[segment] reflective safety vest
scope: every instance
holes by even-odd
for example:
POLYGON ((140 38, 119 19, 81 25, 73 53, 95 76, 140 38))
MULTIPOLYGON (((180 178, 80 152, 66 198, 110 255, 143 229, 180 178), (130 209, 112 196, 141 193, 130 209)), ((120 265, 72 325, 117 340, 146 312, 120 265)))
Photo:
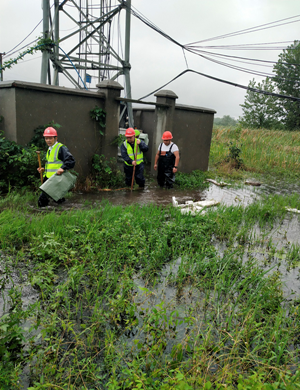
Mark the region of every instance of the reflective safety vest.
POLYGON ((49 148, 46 155, 46 159, 47 161, 45 165, 45 169, 44 176, 48 177, 49 178, 55 174, 59 168, 63 165, 62 161, 58 159, 58 155, 60 148, 64 145, 60 143, 56 143, 53 147, 50 153, 49 152, 49 148))
MULTIPOLYGON (((123 143, 127 151, 127 153, 130 158, 130 159, 134 160, 135 156, 134 152, 131 145, 125 139, 124 143, 123 143)), ((143 161, 143 152, 141 152, 139 147, 136 142, 138 141, 135 138, 135 149, 137 146, 137 160, 136 158, 137 165, 141 164, 143 161)), ((124 162, 125 164, 131 166, 131 164, 130 164, 125 161, 124 162)))

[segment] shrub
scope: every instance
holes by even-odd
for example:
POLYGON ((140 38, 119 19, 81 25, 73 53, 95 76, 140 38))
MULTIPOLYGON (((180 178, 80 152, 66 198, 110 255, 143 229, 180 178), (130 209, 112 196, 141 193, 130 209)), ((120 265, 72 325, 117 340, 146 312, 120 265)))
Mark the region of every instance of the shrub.
POLYGON ((102 188, 116 188, 124 186, 124 176, 118 167, 116 158, 106 159, 104 155, 94 154, 92 161, 92 180, 96 186, 100 186, 102 188))
POLYGON ((9 192, 11 188, 20 188, 25 186, 29 186, 35 188, 38 186, 39 178, 37 171, 38 163, 36 153, 37 148, 35 146, 27 147, 23 147, 5 138, 3 132, 0 132, 0 193, 9 192))

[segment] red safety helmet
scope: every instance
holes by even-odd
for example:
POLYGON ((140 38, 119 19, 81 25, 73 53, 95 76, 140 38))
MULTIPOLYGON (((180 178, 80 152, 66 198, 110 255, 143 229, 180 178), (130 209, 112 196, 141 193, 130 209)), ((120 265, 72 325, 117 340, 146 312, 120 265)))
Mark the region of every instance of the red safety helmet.
POLYGON ((53 127, 49 127, 47 128, 46 128, 43 134, 44 138, 45 136, 52 137, 57 137, 57 132, 53 127))
POLYGON ((162 136, 162 140, 169 140, 173 139, 172 133, 169 131, 165 131, 162 136))
POLYGON ((125 133, 125 137, 130 137, 135 136, 135 132, 133 128, 127 128, 125 133))

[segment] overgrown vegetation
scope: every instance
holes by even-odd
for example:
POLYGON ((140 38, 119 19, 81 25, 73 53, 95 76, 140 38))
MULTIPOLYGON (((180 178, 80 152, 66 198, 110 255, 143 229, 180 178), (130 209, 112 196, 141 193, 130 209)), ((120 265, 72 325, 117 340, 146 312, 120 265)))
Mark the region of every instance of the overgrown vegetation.
POLYGON ((124 174, 121 172, 117 163, 117 159, 115 158, 106 159, 104 155, 95 154, 92 159, 91 185, 91 186, 103 188, 119 188, 124 187, 124 174))
POLYGON ((25 186, 29 186, 33 189, 36 188, 39 181, 36 173, 38 165, 37 162, 37 156, 36 152, 37 148, 35 146, 27 147, 23 147, 13 142, 9 141, 4 137, 3 132, 0 132, 0 193, 5 193, 17 188, 21 188, 25 186))
MULTIPOLYGON (((300 319, 297 301, 288 301, 284 298, 278 274, 268 270, 250 254, 245 262, 245 242, 249 249, 257 242, 252 232, 254 224, 267 231, 286 215, 285 206, 300 207, 299 195, 287 197, 273 196, 246 207, 219 207, 197 216, 182 215, 177 208, 161 208, 154 205, 119 207, 103 204, 98 208, 58 213, 33 214, 26 201, 12 193, 0 202, 0 238, 2 277, 1 287, 5 303, 5 314, 0 323, 2 345, 4 349, 5 375, 1 377, 3 388, 17 388, 23 366, 30 365, 28 389, 145 389, 237 389, 297 389, 300 385, 298 368, 300 319), (10 276, 22 270, 23 285, 30 285, 39 295, 39 299, 27 309, 21 309, 20 292, 11 297, 10 276), (30 324, 27 330, 20 323, 25 317, 30 324), (216 247, 222 244, 225 250, 220 254, 216 247), (34 326, 37 332, 29 339, 34 326), (9 354, 13 345, 16 353, 9 354), (15 311, 17 318, 9 315, 15 311)), ((274 248, 265 249, 270 259, 275 260, 274 248)))
POLYGON ((38 150, 42 152, 41 154, 42 166, 45 162, 45 153, 48 147, 43 137, 44 129, 50 126, 54 126, 58 130, 61 126, 57 123, 51 122, 45 125, 41 125, 34 129, 34 135, 26 147, 24 147, 12 141, 7 140, 4 136, 4 132, 0 130, 0 193, 6 193, 12 190, 27 187, 33 190, 38 188, 39 184, 39 177, 37 173, 38 161, 36 151, 38 150))
MULTIPOLYGON (((300 209, 299 193, 287 196, 269 195, 247 206, 219 206, 196 216, 182 215, 178 209, 153 205, 118 207, 105 203, 79 210, 39 213, 30 206, 35 202, 33 193, 11 192, 0 200, 0 287, 4 305, 0 307, 0 389, 109 389, 145 389, 149 390, 174 389, 226 389, 289 390, 300 389, 299 352, 300 322, 299 295, 284 295, 281 279, 282 269, 299 271, 300 244, 287 241, 279 250, 272 240, 274 228, 290 218, 285 207, 300 209), (36 299, 25 301, 30 293, 36 299)), ((259 172, 280 176, 299 177, 299 158, 300 136, 297 132, 236 129, 214 129, 210 161, 220 175, 237 172, 242 175, 259 172), (243 170, 237 168, 236 162, 243 163, 243 170)), ((102 180, 115 187, 123 186, 124 176, 117 169, 116 162, 97 155, 93 159, 94 179, 99 187, 107 186, 102 180), (116 182, 119 173, 120 183, 116 182)), ((180 188, 202 187, 206 177, 213 174, 196 171, 189 175, 178 173, 175 178, 180 188)))
POLYGON ((175 187, 176 189, 178 185, 179 189, 189 189, 196 188, 200 190, 203 190, 208 187, 208 183, 204 181, 208 176, 206 172, 198 171, 200 170, 196 170, 189 174, 179 172, 176 174, 175 187))
POLYGON ((276 130, 273 131, 260 129, 252 130, 239 127, 233 128, 220 128, 213 129, 213 134, 210 155, 210 165, 217 167, 220 174, 232 173, 233 165, 228 162, 228 145, 234 148, 239 148, 235 150, 242 160, 245 172, 274 175, 277 177, 294 178, 299 178, 300 174, 300 163, 299 159, 300 145, 300 131, 289 132, 276 130))

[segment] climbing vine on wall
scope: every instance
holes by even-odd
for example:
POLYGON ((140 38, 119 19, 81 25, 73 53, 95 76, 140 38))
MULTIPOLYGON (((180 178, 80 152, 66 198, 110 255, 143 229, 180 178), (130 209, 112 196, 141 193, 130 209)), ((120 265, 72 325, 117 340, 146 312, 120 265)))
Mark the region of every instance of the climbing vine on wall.
POLYGON ((100 132, 101 135, 103 135, 103 133, 102 129, 104 129, 106 125, 106 112, 102 109, 96 105, 94 109, 90 110, 90 117, 97 122, 100 128, 99 132, 100 132))

